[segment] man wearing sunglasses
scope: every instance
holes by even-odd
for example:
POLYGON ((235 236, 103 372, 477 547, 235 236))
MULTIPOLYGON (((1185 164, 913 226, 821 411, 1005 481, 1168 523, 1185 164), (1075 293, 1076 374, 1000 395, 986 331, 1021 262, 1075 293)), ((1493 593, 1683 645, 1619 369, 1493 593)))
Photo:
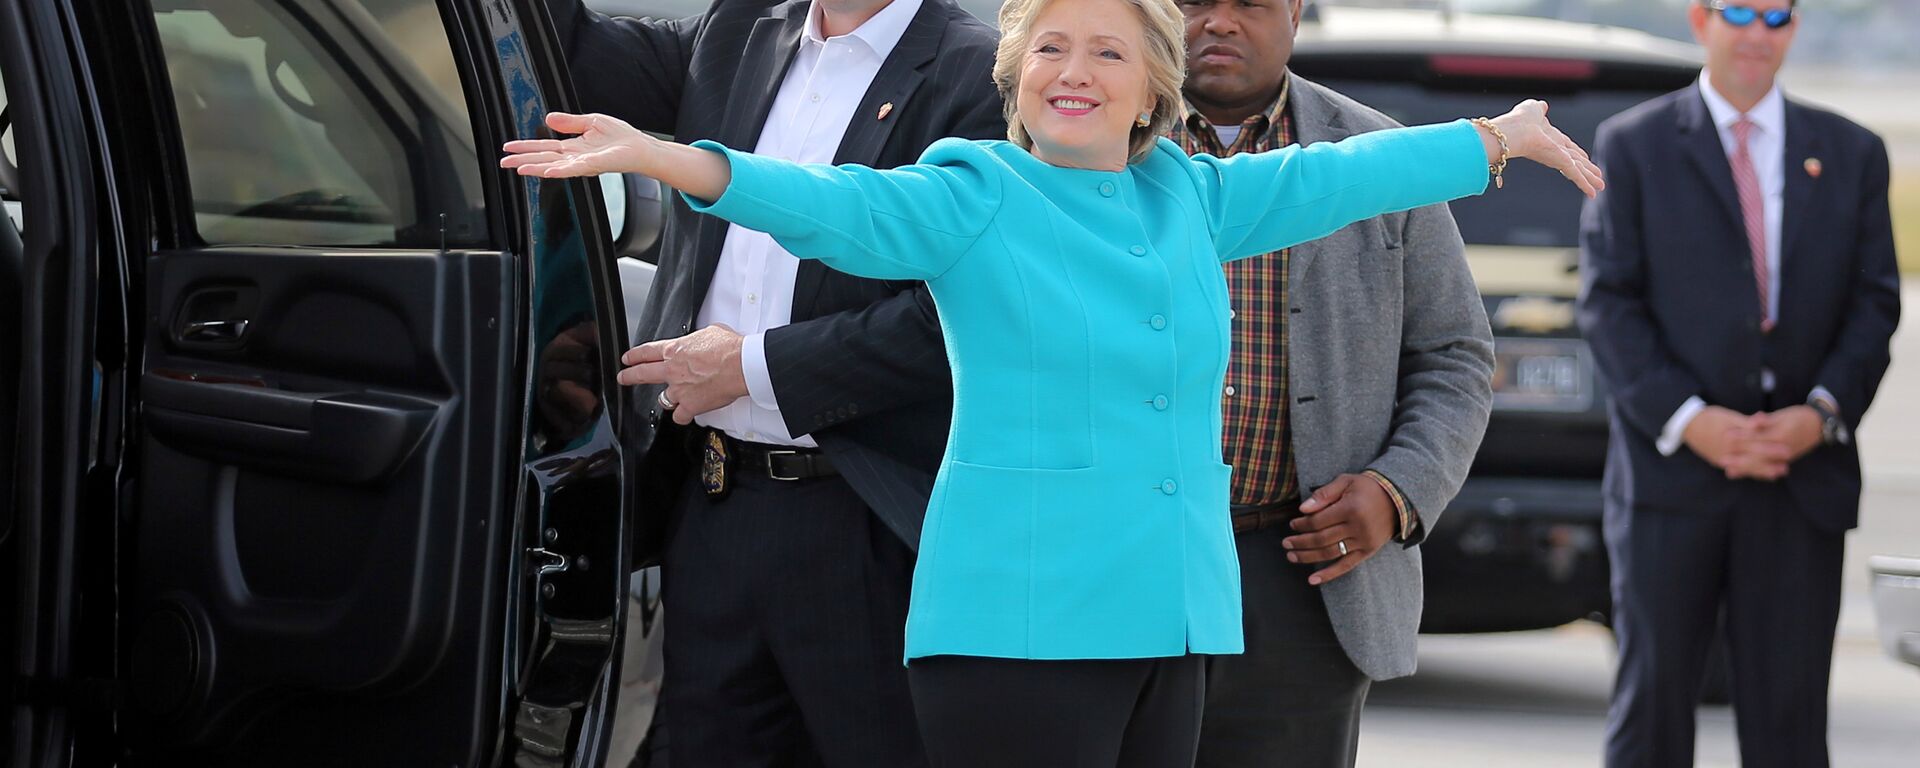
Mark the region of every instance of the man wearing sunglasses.
POLYGON ((1888 203, 1889 165, 1884 142, 1852 121, 1785 99, 1775 80, 1799 22, 1790 0, 1701 0, 1688 11, 1707 63, 1698 84, 1624 112, 1600 126, 1594 150, 1609 186, 1583 213, 1580 322, 1611 392, 1611 443, 1605 479, 1605 533, 1611 564, 1619 666, 1608 722, 1607 766, 1687 766, 1693 763, 1696 699, 1717 620, 1724 612, 1738 740, 1744 766, 1827 766, 1827 688, 1839 605, 1844 533, 1856 524, 1862 477, 1853 435, 1889 364, 1889 343, 1899 315, 1898 278, 1888 203))

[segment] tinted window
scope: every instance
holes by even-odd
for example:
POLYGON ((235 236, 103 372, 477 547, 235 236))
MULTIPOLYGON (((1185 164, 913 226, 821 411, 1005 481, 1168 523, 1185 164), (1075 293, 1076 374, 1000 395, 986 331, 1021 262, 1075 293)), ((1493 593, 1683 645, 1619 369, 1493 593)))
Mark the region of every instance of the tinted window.
POLYGON ((484 240, 483 198, 471 127, 448 38, 433 0, 299 0, 269 4, 255 0, 157 0, 154 5, 183 143, 198 233, 209 244, 270 244, 434 247, 444 242, 471 246, 484 240))
MULTIPOLYGON (((1554 172, 1525 160, 1511 164, 1505 174, 1505 189, 1454 202, 1451 206, 1465 241, 1476 244, 1551 247, 1577 247, 1578 218, 1583 198, 1580 192, 1554 172)), ((1502 114, 1528 95, 1519 93, 1438 91, 1410 83, 1325 79, 1318 81, 1409 125, 1438 122, 1464 117, 1502 114)), ((1552 122, 1583 147, 1591 148, 1596 129, 1607 117, 1667 92, 1663 90, 1634 91, 1612 90, 1550 96, 1552 122)))
MULTIPOLYGON (((608 15, 664 19, 676 19, 703 14, 713 5, 712 0, 588 0, 586 5, 608 15)), ((998 11, 1002 4, 1002 0, 958 0, 958 6, 991 25, 996 25, 998 11)))
POLYGON ((15 132, 12 126, 13 115, 10 111, 4 84, 0 84, 0 198, 4 198, 4 202, 0 202, 0 208, 4 208, 3 221, 10 221, 17 227, 21 218, 18 200, 21 191, 12 188, 18 183, 18 159, 15 147, 15 132))
POLYGON ((0 136, 0 161, 4 161, 10 166, 17 165, 17 158, 14 146, 14 138, 11 123, 11 115, 8 109, 8 100, 4 84, 0 82, 0 115, 7 115, 5 119, 0 119, 0 136))

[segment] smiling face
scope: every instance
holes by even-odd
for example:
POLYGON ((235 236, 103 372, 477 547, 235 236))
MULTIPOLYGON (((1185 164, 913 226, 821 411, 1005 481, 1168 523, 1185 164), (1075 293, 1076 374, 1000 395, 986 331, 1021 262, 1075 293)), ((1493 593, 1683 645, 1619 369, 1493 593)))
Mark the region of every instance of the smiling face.
POLYGON ((1122 0, 1051 0, 1032 22, 1017 92, 1017 114, 1031 139, 1035 156, 1048 163, 1069 167, 1116 171, 1124 168, 1129 156, 1131 135, 1139 117, 1155 108, 1150 94, 1144 25, 1135 9, 1122 0))

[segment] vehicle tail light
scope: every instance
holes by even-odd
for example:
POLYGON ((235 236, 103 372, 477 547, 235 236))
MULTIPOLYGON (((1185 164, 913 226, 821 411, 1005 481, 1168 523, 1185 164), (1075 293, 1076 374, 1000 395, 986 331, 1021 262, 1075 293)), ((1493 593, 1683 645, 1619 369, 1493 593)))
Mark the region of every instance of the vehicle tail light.
POLYGON ((1587 80, 1596 77, 1598 65, 1591 60, 1446 54, 1429 57, 1429 65, 1434 73, 1444 76, 1546 80, 1587 80))

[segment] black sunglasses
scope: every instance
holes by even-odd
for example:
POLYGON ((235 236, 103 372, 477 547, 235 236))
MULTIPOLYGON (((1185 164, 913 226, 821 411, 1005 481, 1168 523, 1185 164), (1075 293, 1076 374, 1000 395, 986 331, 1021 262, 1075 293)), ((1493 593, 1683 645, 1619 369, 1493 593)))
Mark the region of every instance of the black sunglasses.
POLYGON ((1747 6, 1726 4, 1723 0, 1709 0, 1703 5, 1708 9, 1716 12, 1729 24, 1736 27, 1745 27, 1757 19, 1762 20, 1767 28, 1776 30, 1785 27, 1794 20, 1795 12, 1792 8, 1767 10, 1762 12, 1747 6))

